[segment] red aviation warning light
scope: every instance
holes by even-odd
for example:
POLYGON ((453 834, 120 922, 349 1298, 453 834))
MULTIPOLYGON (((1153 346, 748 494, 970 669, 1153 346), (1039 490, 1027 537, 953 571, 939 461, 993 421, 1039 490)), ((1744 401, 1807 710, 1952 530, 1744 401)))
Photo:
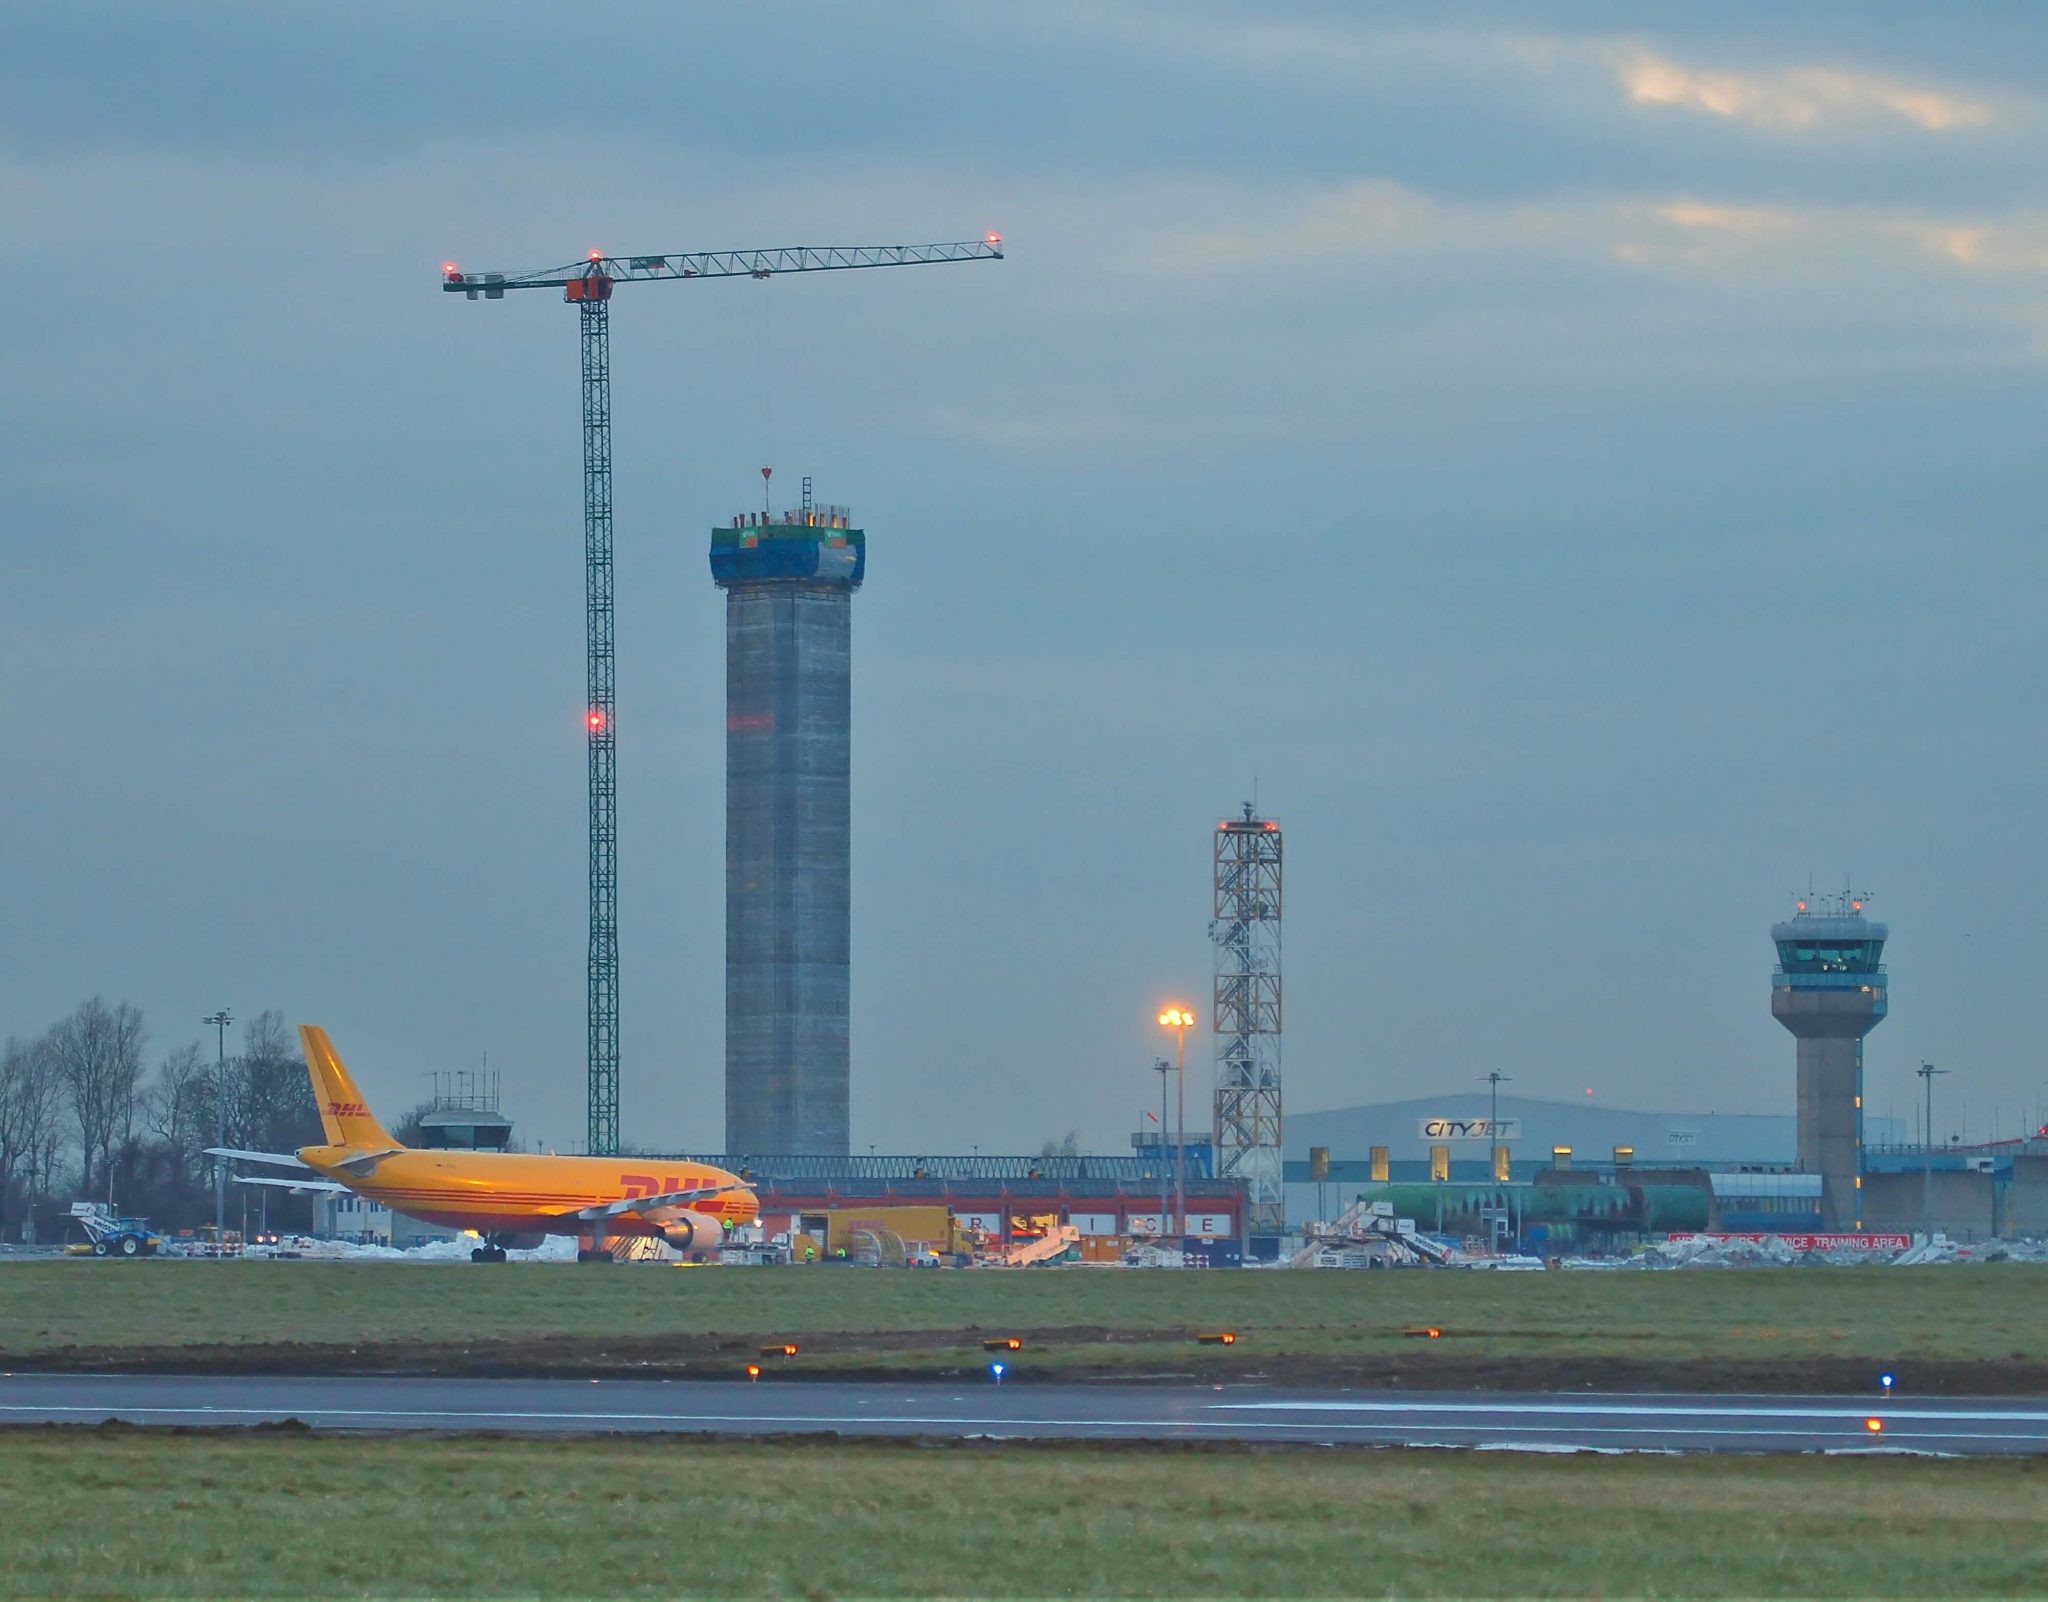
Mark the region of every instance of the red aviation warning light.
POLYGON ((599 708, 593 708, 586 713, 586 725, 591 734, 598 734, 603 732, 608 724, 605 712, 599 708))

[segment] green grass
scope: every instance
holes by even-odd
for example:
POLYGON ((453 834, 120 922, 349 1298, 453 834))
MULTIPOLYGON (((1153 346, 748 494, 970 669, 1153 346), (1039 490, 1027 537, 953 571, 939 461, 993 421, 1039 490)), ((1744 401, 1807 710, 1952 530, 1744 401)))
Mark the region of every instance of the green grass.
POLYGON ((0 1265, 0 1360, 173 1348, 443 1343, 478 1349, 559 1341, 592 1358, 610 1341, 688 1360, 767 1337, 816 1338, 805 1362, 941 1364, 976 1351, 968 1331, 1030 1336, 1029 1363, 1246 1370, 1279 1356, 1356 1361, 1418 1352, 1404 1329, 1436 1324, 1446 1338, 1426 1344, 1429 1353, 1477 1359, 1577 1358, 1762 1363, 1820 1359, 2027 1363, 2048 1361, 2048 1267, 2026 1265, 1514 1275, 1438 1272, 865 1271, 817 1266, 782 1269, 174 1262, 63 1261, 0 1265), (1188 1330, 1233 1328, 1242 1342, 1228 1352, 1186 1343, 1188 1330))
POLYGON ((0 1436, 0 1497, 8 1528, 0 1594, 879 1596, 1785 1595, 1938 1596, 2039 1594, 2048 1573, 2048 1472, 2022 1460, 1573 1458, 1451 1453, 1045 1449, 621 1440, 371 1439, 37 1431, 0 1436))

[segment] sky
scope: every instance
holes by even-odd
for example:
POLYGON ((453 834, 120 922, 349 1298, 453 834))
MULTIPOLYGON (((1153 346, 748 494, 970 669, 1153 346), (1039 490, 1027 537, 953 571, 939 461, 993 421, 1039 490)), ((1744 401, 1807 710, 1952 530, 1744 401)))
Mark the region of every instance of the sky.
MULTIPOLYGON (((621 288, 614 304, 624 1138, 706 1152, 722 1143, 723 605, 706 572, 707 529, 805 474, 869 532, 868 583, 855 602, 853 1132, 856 1150, 1122 1149, 1155 1095, 1161 1004, 1207 1005, 1210 834, 1247 799, 1286 830, 1286 1097, 1303 1111, 1463 1089, 1497 1069, 1522 1093, 1672 1110, 1791 1111, 1794 1043, 1769 1017, 1770 926, 1804 889, 1854 886, 1891 925, 1892 1015, 1868 1043, 1868 1104, 1907 1114, 1923 1059, 1942 1065, 1936 1130, 2011 1134, 2048 1092, 2044 965, 2042 408, 2048 380, 2048 16, 2032 5, 1073 4, 298 6, 19 3, 0 9, 0 205, 14 270, 0 357, 0 1034, 36 1032, 94 993, 143 1007, 160 1057, 220 1007, 324 1023, 375 1104, 409 1106, 436 1070, 490 1065, 527 1140, 573 1150, 582 1138, 585 858, 576 318, 544 292, 473 305, 438 291, 439 264, 514 271, 581 257, 798 244, 917 243, 1003 233, 1001 263, 621 288)), ((1189 1040, 1190 1106, 1206 1103, 1211 1045, 1189 1040)))

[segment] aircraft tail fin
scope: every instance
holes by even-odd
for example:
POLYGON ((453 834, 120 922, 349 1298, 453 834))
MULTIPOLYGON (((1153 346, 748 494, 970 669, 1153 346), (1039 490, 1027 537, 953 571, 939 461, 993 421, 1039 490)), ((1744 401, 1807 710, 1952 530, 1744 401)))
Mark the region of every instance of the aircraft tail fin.
POLYGON ((331 1044, 325 1029, 311 1025, 300 1025, 299 1032, 315 1098, 329 1145, 388 1150, 400 1145, 370 1111, 366 1101, 331 1044))

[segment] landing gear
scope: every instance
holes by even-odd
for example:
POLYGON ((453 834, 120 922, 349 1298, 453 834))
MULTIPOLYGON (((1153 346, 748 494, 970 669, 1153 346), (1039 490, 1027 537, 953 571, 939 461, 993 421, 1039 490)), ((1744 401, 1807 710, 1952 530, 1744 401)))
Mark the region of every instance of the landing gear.
POLYGON ((599 1244, 594 1246, 580 1246, 577 1255, 577 1262, 582 1263, 593 1263, 610 1264, 616 1261, 609 1247, 599 1244))
POLYGON ((471 1258, 473 1263, 503 1263, 509 1260, 506 1249, 500 1246, 487 1245, 472 1249, 471 1258))

